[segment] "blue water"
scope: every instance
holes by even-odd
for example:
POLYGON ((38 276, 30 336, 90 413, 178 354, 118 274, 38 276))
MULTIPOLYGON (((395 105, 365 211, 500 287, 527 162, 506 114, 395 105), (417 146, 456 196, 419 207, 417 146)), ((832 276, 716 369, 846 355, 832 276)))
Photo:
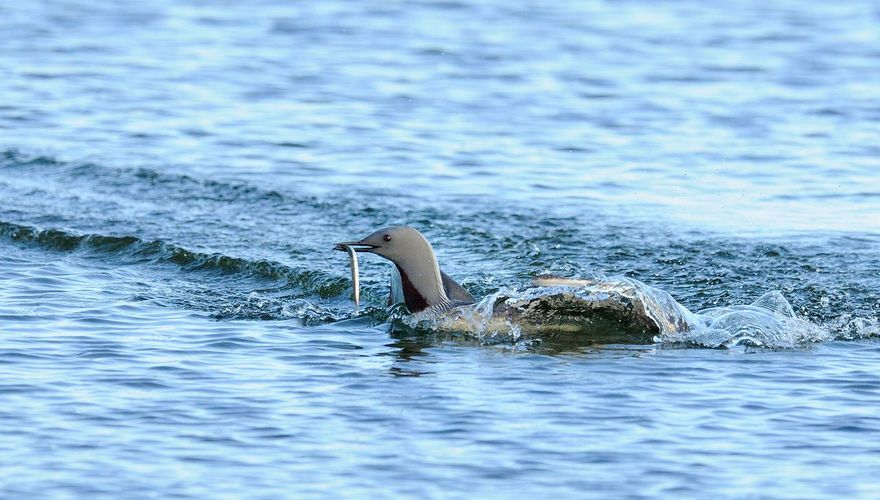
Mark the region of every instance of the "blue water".
POLYGON ((880 416, 880 146, 880 8, 867 0, 830 4, 794 2, 520 2, 214 2, 57 0, 0 4, 0 425, 0 498, 69 497, 432 497, 875 497, 880 494, 880 416), (629 277, 666 291, 691 311, 748 304, 769 292, 779 292, 822 336, 781 335, 761 342, 715 333, 636 344, 499 342, 473 335, 401 330, 387 321, 387 264, 367 255, 361 261, 364 304, 354 311, 347 260, 331 246, 398 222, 416 226, 432 241, 443 269, 479 297, 522 286, 537 275, 629 277))

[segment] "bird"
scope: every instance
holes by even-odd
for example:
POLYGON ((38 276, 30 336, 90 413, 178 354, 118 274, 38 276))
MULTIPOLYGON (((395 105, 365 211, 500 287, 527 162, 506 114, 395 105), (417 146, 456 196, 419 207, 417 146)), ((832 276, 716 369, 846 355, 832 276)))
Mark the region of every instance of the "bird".
POLYGON ((629 278, 615 280, 588 280, 570 279, 553 276, 540 276, 532 280, 531 286, 519 293, 500 291, 479 301, 454 279, 441 270, 431 243, 417 229, 407 226, 392 226, 380 229, 359 240, 334 244, 334 250, 374 254, 392 262, 389 305, 403 303, 409 314, 420 320, 430 320, 434 328, 474 332, 503 331, 532 336, 589 334, 597 338, 621 334, 629 339, 636 337, 650 341, 658 334, 686 330, 696 321, 692 313, 679 304, 666 292, 629 278))
POLYGON ((645 344, 664 342, 705 345, 710 347, 733 346, 741 343, 758 346, 793 346, 805 341, 832 338, 824 328, 796 315, 790 303, 777 291, 767 292, 751 304, 715 307, 694 313, 680 304, 667 292, 628 277, 584 279, 573 279, 555 276, 536 276, 526 288, 500 290, 478 300, 467 290, 441 270, 432 246, 417 229, 407 226, 392 226, 377 230, 361 240, 335 244, 334 249, 350 252, 356 302, 358 297, 357 252, 373 253, 392 262, 389 305, 405 304, 405 316, 398 318, 404 327, 444 334, 476 336, 480 341, 550 341, 547 345, 616 344, 620 343, 645 344))

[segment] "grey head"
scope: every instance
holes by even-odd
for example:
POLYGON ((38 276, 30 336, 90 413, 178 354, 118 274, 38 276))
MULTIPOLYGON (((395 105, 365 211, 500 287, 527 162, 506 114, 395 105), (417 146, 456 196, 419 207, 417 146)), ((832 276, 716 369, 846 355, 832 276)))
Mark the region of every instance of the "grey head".
POLYGON ((349 246, 360 252, 373 253, 391 261, 395 267, 392 277, 392 302, 404 302, 411 313, 418 313, 430 308, 444 310, 461 305, 475 303, 473 296, 451 278, 440 270, 433 248, 425 237, 416 229, 406 226, 394 226, 381 229, 358 241, 337 244, 334 249, 343 250, 349 246))

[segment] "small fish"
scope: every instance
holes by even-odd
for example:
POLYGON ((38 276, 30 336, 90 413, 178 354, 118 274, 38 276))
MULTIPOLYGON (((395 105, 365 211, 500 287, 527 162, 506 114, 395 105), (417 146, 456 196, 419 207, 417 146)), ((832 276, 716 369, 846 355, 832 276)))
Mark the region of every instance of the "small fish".
POLYGON ((359 271, 358 259, 354 248, 348 245, 342 245, 349 255, 353 286, 353 295, 356 308, 359 308, 360 294, 359 271))

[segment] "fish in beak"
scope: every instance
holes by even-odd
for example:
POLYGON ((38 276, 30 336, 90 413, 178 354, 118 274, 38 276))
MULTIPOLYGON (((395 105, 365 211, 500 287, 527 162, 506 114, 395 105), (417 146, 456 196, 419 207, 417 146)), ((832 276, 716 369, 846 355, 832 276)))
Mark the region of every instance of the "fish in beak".
MULTIPOLYGON (((339 243, 334 246, 334 250, 346 251, 349 256, 352 280, 353 284, 353 299, 355 303, 356 309, 359 308, 360 296, 359 269, 358 259, 356 254, 357 250, 354 245, 358 243, 339 243)), ((369 249, 365 249, 360 251, 365 251, 369 249)))

